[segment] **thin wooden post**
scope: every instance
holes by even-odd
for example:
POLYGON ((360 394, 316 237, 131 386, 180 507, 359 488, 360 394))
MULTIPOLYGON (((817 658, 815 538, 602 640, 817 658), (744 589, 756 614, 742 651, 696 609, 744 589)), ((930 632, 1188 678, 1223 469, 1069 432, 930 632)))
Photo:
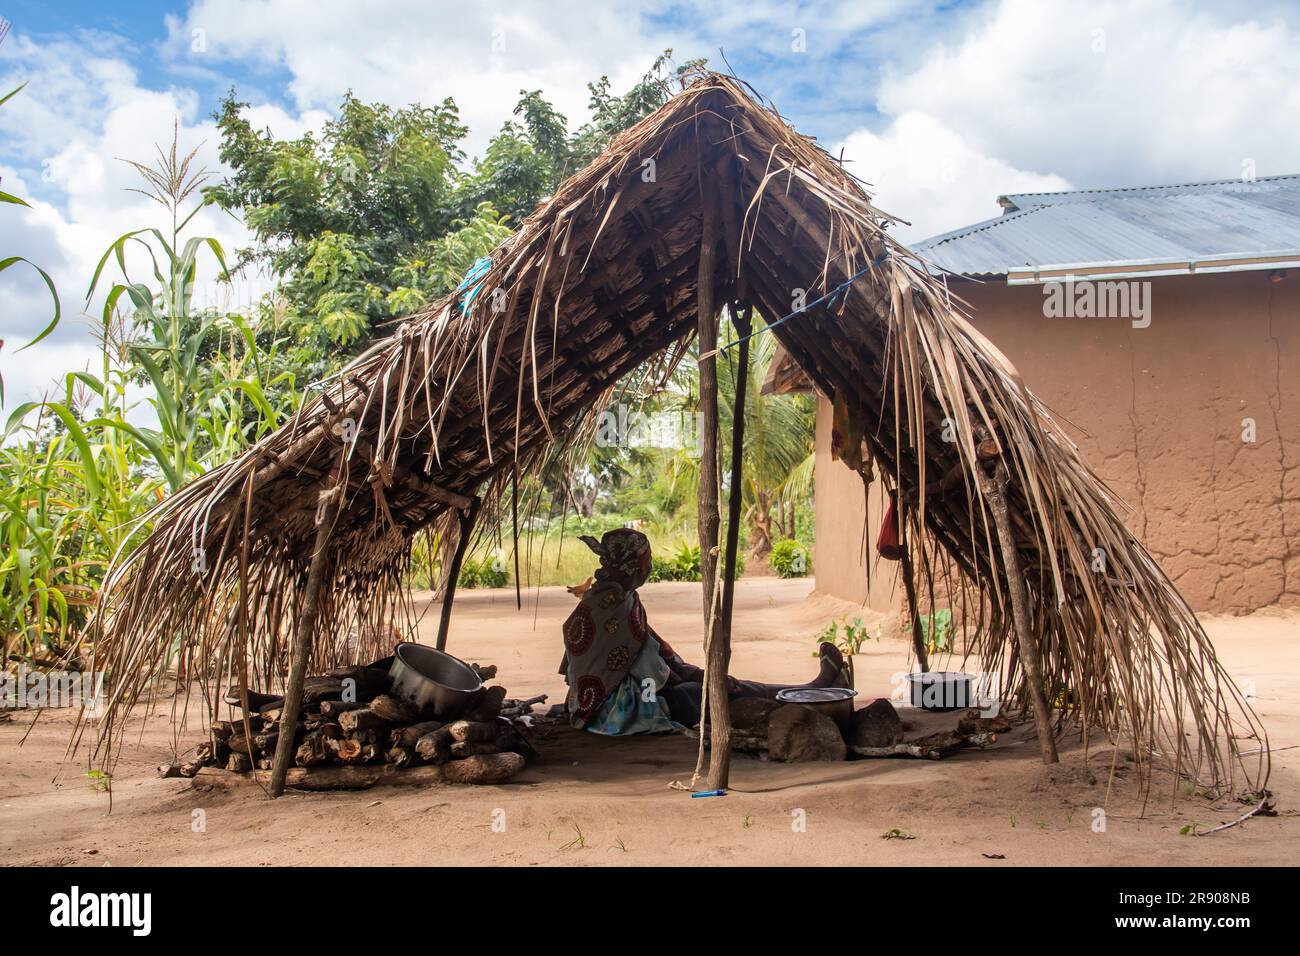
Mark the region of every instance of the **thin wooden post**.
POLYGON ((445 585, 436 644, 436 648, 440 651, 445 650, 452 610, 452 606, 463 559, 477 519, 482 502, 480 496, 474 496, 468 508, 459 514, 459 536, 445 585))
POLYGON ((901 559, 906 597, 908 602, 911 621, 912 643, 921 672, 926 674, 929 670, 928 652, 921 624, 912 566, 909 554, 904 546, 901 559))
POLYGON ((732 614, 734 595, 739 526, 741 518, 745 413, 750 345, 748 339, 751 329, 749 305, 733 312, 734 327, 740 340, 737 350, 737 368, 734 376, 735 394, 733 402, 732 445, 727 532, 725 544, 723 589, 720 613, 710 641, 710 649, 717 648, 710 663, 710 674, 717 663, 725 679, 710 688, 710 765, 707 780, 707 789, 725 789, 729 783, 732 728, 729 709, 729 696, 725 678, 730 662, 732 614))
POLYGON ((1059 759, 1043 682, 1039 649, 1031 631, 1027 594, 1018 552, 1012 529, 1006 494, 1009 477, 1005 465, 1000 462, 995 465, 993 477, 988 476, 981 467, 976 469, 992 511, 998 535, 1012 608, 1016 650, 1024 669, 1044 764, 1057 763, 1059 759))
POLYGON ((295 752, 294 732, 301 710, 304 685, 319 613, 320 598, 329 562, 329 543, 338 513, 343 487, 336 483, 320 492, 316 517, 316 536, 303 597, 303 603, 297 621, 289 676, 280 717, 281 732, 278 737, 272 767, 272 773, 269 793, 274 799, 283 793, 286 777, 295 752))
POLYGON ((716 572, 718 535, 720 520, 718 500, 718 426, 717 361, 718 323, 715 288, 717 226, 715 204, 707 195, 702 205, 702 227, 699 256, 697 290, 697 310, 701 428, 702 434, 698 492, 698 532, 700 548, 704 616, 707 629, 712 610, 716 572))
POLYGON ((929 670, 928 652, 921 625, 913 567, 905 536, 906 516, 901 499, 901 495, 897 495, 895 503, 896 515, 898 523, 898 536, 905 591, 910 617, 913 646, 921 672, 926 674, 929 670))
POLYGON ((730 732, 727 649, 720 636, 715 590, 717 579, 717 553, 719 523, 717 355, 718 325, 715 279, 716 275, 717 208, 711 195, 703 197, 701 233, 697 279, 697 313, 701 422, 701 455, 698 492, 698 521, 705 630, 705 684, 702 690, 701 735, 707 720, 712 750, 708 777, 710 789, 723 789, 729 772, 730 732))

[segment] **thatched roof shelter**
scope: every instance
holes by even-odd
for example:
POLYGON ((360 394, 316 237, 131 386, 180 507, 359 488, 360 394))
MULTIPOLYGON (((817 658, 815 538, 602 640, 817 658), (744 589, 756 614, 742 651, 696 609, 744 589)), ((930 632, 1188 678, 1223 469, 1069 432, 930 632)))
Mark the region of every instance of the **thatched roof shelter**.
POLYGON ((219 675, 240 672, 281 678, 313 551, 322 491, 337 482, 337 520, 328 548, 313 666, 325 667, 369 653, 390 648, 392 627, 407 628, 402 583, 414 537, 436 520, 448 521, 474 496, 507 501, 511 481, 588 436, 592 417, 630 372, 679 359, 694 335, 702 210, 716 203, 719 301, 748 301, 772 323, 770 332, 821 393, 838 400, 863 421, 875 472, 911 502, 909 542, 926 588, 948 572, 979 596, 975 648, 988 669, 1000 667, 1005 690, 1026 699, 1020 656, 1011 654, 1010 588, 981 476, 981 450, 990 448, 1009 476, 1007 492, 1046 687, 1066 688, 1073 705, 1055 711, 1059 724, 1130 741, 1139 759, 1163 758, 1182 772, 1225 787, 1263 786, 1268 755, 1237 759, 1263 745, 1260 725, 1222 668, 1191 608, 1119 516, 1122 508, 1004 356, 967 321, 945 286, 886 232, 891 220, 844 167, 733 78, 703 73, 655 113, 617 137, 597 160, 565 182, 498 250, 472 301, 454 294, 401 324, 327 383, 292 420, 238 459, 203 476, 157 507, 151 537, 114 568, 105 591, 94 667, 112 671, 112 691, 99 742, 109 756, 122 716, 178 636, 185 657, 219 675))

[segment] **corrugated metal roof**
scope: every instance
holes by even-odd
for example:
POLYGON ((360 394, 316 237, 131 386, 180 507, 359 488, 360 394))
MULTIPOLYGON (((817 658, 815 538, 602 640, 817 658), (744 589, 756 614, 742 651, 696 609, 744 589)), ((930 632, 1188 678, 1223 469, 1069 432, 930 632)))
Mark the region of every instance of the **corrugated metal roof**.
POLYGON ((1077 272, 1102 271, 1113 274, 1120 267, 1141 266, 1137 271, 1153 275, 1193 271, 1217 271, 1246 268, 1276 268, 1300 259, 1300 178, 1300 174, 1259 179, 1050 193, 1012 194, 998 198, 1008 211, 995 218, 928 239, 912 247, 934 266, 953 273, 977 276, 1028 274, 1069 265, 1077 272))

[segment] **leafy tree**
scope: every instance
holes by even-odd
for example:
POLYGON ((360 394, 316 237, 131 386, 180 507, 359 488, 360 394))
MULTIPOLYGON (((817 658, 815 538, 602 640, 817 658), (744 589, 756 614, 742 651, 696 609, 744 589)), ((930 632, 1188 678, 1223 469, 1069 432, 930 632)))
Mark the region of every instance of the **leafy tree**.
POLYGON ((278 300, 265 306, 280 313, 297 346, 288 356, 305 378, 317 377, 361 348, 389 320, 409 314, 453 289, 473 263, 496 247, 523 218, 560 183, 596 155, 612 136, 660 106, 671 94, 670 80, 696 65, 672 68, 667 50, 625 95, 615 95, 607 76, 589 85, 592 119, 570 135, 567 120, 538 90, 522 90, 513 114, 489 144, 483 156, 466 168, 462 143, 467 131, 451 98, 434 107, 414 106, 398 109, 345 96, 338 115, 322 132, 284 141, 254 129, 246 115, 247 105, 230 92, 215 115, 222 137, 220 156, 234 171, 225 182, 208 190, 208 197, 229 211, 242 213, 257 242, 241 252, 235 266, 262 265, 280 280, 278 300))
POLYGON ((208 197, 230 211, 241 211, 257 242, 253 248, 241 251, 237 265, 263 264, 282 280, 280 295, 287 327, 300 345, 293 359, 309 374, 323 373, 342 347, 344 355, 369 340, 380 322, 415 309, 454 286, 447 278, 449 269, 488 251, 509 233, 490 204, 477 205, 467 217, 458 216, 456 163, 464 158, 458 144, 467 132, 451 99, 435 107, 413 106, 396 110, 383 104, 365 104, 349 94, 319 137, 310 133, 294 140, 276 140, 268 130, 255 131, 232 91, 215 116, 222 134, 220 156, 234 171, 225 182, 208 190, 208 197), (459 239, 448 246, 442 239, 459 232, 459 239))
MULTIPOLYGON (((815 406, 808 395, 761 395, 761 387, 775 352, 776 342, 771 334, 755 334, 750 342, 745 421, 742 498, 750 548, 755 558, 765 558, 772 546, 774 517, 782 537, 794 536, 793 504, 808 496, 813 472, 815 433, 815 406)), ((736 391, 739 349, 731 347, 737 338, 733 324, 724 323, 721 338, 722 351, 718 363, 719 427, 722 463, 727 467, 733 414, 737 399, 736 391)), ((694 499, 698 483, 698 459, 685 450, 668 462, 672 493, 694 499)), ((679 406, 693 412, 698 406, 698 369, 693 361, 683 363, 676 398, 679 406)), ((754 315, 755 333, 764 329, 761 317, 754 315)))

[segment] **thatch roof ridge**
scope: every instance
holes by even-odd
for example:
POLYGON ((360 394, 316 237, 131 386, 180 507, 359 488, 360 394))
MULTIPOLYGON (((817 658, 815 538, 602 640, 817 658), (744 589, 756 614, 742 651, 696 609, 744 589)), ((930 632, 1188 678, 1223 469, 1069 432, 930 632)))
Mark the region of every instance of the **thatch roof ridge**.
MULTIPOLYGON (((1077 708, 1060 716, 1134 741, 1140 758, 1158 753, 1227 787, 1236 784, 1238 740, 1262 738, 1257 721, 1222 670, 1191 609, 1119 517, 1120 505, 1002 354, 966 320, 945 286, 885 231, 889 223, 853 175, 730 77, 705 72, 655 113, 614 138, 602 155, 559 187, 500 248, 467 309, 455 293, 409 319, 342 370, 291 421, 240 457, 193 482, 155 509, 153 535, 115 567, 105 587, 96 666, 111 668, 116 679, 100 742, 110 744, 119 711, 133 703, 173 635, 181 635, 183 652, 226 674, 243 660, 264 679, 280 674, 313 539, 318 493, 336 477, 346 490, 331 553, 331 586, 316 656, 322 666, 382 645, 405 611, 401 582, 414 536, 471 494, 499 495, 509 482, 589 434, 590 416, 628 373, 655 358, 671 368, 692 338, 702 204, 716 202, 721 221, 722 301, 744 298, 777 324, 771 332, 822 392, 849 404, 867 424, 866 438, 881 477, 915 500, 913 541, 927 580, 950 569, 981 590, 977 650, 1013 690, 1024 685, 1010 646, 1006 578, 976 474, 978 438, 995 439, 1007 469, 1047 676, 1073 694, 1077 708), (945 475, 958 475, 959 486, 936 498, 927 489, 945 475), (1090 569, 1095 548, 1107 557, 1104 575, 1090 569), (821 305, 791 315, 798 296, 821 305)), ((1266 777, 1266 756, 1246 777, 1266 777)))

